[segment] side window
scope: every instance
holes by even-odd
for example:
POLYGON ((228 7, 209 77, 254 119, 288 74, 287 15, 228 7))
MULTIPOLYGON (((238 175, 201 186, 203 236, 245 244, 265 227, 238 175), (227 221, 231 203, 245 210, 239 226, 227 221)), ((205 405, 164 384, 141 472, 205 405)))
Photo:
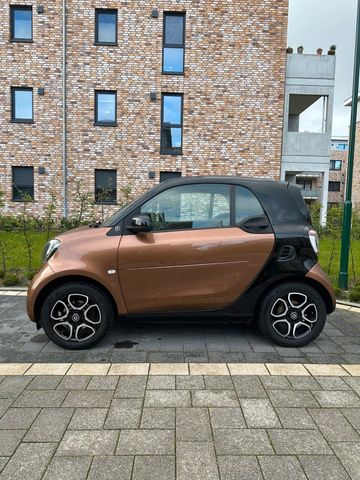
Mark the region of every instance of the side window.
POLYGON ((167 230, 186 229, 217 228, 226 227, 230 226, 230 191, 228 185, 210 184, 198 184, 194 185, 187 185, 171 188, 162 192, 144 204, 140 209, 140 213, 149 215, 152 223, 153 231, 167 230))
POLYGON ((246 218, 255 216, 264 215, 263 209, 259 202, 255 196, 251 191, 244 187, 236 186, 235 191, 235 223, 237 224, 241 222, 246 218))

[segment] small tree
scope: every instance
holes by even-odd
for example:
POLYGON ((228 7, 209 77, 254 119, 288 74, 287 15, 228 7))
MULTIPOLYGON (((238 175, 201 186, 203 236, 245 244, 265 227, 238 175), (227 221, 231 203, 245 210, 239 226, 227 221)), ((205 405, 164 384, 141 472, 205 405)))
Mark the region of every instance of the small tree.
POLYGON ((54 213, 56 209, 56 197, 54 193, 50 193, 50 203, 47 205, 46 210, 45 225, 47 236, 47 242, 50 238, 50 233, 53 226, 55 222, 54 217, 54 213))
POLYGON ((318 202, 312 202, 309 208, 313 227, 314 227, 318 233, 320 237, 322 233, 322 227, 320 223, 320 218, 321 204, 318 202))
POLYGON ((33 249, 32 238, 30 233, 31 227, 31 220, 28 214, 27 209, 28 204, 32 202, 33 198, 27 193, 23 193, 22 200, 23 204, 21 217, 22 229, 23 234, 27 251, 28 263, 28 270, 32 272, 32 247, 33 249))
POLYGON ((77 216, 75 220, 75 224, 76 226, 80 226, 83 220, 87 210, 91 204, 91 194, 88 192, 84 192, 82 188, 82 182, 79 180, 77 180, 75 186, 75 198, 77 199, 78 203, 78 212, 77 216))
POLYGON ((112 189, 109 185, 109 187, 101 187, 99 192, 97 192, 97 196, 96 201, 101 207, 101 222, 105 221, 104 220, 105 212, 105 206, 109 204, 111 201, 111 197, 112 189))

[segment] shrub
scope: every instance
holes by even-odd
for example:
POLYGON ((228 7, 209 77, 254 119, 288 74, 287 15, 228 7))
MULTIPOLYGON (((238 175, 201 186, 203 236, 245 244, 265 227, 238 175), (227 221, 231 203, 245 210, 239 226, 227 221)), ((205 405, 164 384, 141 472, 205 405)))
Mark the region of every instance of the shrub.
POLYGON ((5 273, 4 270, 0 270, 0 279, 3 279, 5 277, 5 273))
POLYGON ((20 279, 18 275, 14 273, 7 273, 4 277, 3 283, 4 285, 9 287, 11 286, 15 286, 20 284, 20 279))
POLYGON ((32 280, 32 279, 36 273, 36 271, 34 270, 30 270, 32 271, 28 271, 25 275, 25 276, 29 281, 32 280))
POLYGON ((333 286, 336 298, 341 299, 347 300, 347 293, 343 290, 336 286, 333 286))
POLYGON ((360 302, 360 284, 357 284, 350 292, 349 297, 350 301, 355 302, 360 302))

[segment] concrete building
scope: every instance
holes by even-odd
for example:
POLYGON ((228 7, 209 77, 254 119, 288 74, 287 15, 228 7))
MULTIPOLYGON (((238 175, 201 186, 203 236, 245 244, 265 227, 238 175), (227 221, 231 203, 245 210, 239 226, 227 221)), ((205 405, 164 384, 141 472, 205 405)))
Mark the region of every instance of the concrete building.
MULTIPOLYGON (((0 25, 0 187, 5 193, 5 213, 20 213, 23 193, 33 197, 32 210, 35 215, 43 215, 51 195, 55 196, 58 216, 75 213, 80 193, 90 192, 99 213, 102 203, 111 204, 106 211, 115 210, 123 200, 123 190, 130 185, 133 196, 152 186, 168 175, 229 174, 280 179, 286 60, 287 0, 196 0, 162 0, 156 3, 149 0, 108 1, 100 0, 54 0, 50 3, 31 0, 0 0, 3 21, 0 25)), ((310 90, 308 95, 331 95, 334 58, 293 55, 287 62, 293 79, 293 69, 302 70, 301 77, 312 71, 319 84, 319 91, 310 90), (330 80, 324 85, 319 70, 328 72, 330 80)), ((303 158, 297 141, 285 135, 285 173, 289 170, 291 144, 296 147, 296 161, 303 158)), ((323 141, 332 127, 327 117, 326 131, 311 142, 325 158, 328 154, 323 141)), ((311 168, 326 174, 325 166, 310 159, 311 168)))
POLYGON ((302 185, 302 193, 307 204, 317 201, 321 202, 321 223, 325 225, 328 199, 331 136, 333 108, 335 75, 335 55, 329 55, 287 54, 284 119, 281 179, 302 185))

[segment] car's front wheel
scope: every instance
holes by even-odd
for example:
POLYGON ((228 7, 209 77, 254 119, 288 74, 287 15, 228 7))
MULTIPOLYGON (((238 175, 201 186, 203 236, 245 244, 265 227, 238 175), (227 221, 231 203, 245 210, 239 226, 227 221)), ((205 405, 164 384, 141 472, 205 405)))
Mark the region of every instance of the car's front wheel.
POLYGON ((106 293, 99 288, 91 284, 84 282, 69 282, 61 285, 54 289, 45 299, 41 312, 41 323, 47 335, 53 342, 62 347, 69 349, 81 349, 88 348, 96 344, 105 336, 109 329, 114 318, 114 309, 110 300, 106 293))
POLYGON ((311 286, 301 282, 290 282, 279 285, 267 293, 261 302, 258 313, 258 324, 263 334, 279 345, 287 347, 300 347, 307 344, 319 336, 324 327, 326 320, 326 309, 324 301, 320 294, 311 286))

